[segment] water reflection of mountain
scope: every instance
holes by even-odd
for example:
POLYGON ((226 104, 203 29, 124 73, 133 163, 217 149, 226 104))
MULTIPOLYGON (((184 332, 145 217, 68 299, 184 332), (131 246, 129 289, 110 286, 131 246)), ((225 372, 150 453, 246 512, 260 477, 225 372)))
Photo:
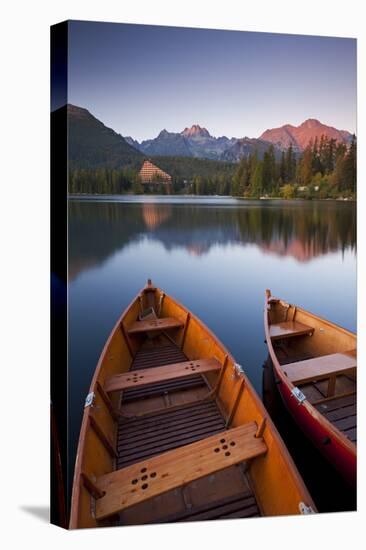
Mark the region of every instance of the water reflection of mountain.
POLYGON ((159 241, 168 250, 183 248, 191 254, 198 256, 208 253, 212 246, 244 245, 253 244, 259 247, 263 252, 284 256, 291 256, 302 263, 330 252, 355 248, 355 208, 353 204, 329 202, 310 203, 291 203, 278 205, 259 203, 243 204, 239 206, 210 206, 186 204, 181 205, 163 204, 136 204, 72 201, 69 205, 69 275, 72 280, 79 272, 101 263, 114 253, 131 243, 145 237, 159 241))

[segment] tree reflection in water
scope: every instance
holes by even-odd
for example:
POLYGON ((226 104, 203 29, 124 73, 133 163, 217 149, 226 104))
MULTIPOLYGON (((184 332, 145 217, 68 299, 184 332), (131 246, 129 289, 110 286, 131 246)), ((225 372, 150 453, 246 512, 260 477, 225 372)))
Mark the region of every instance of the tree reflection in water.
POLYGON ((333 252, 356 249, 356 217, 354 204, 331 201, 316 202, 238 201, 234 206, 231 200, 227 205, 223 199, 221 204, 186 204, 152 203, 96 202, 72 200, 69 205, 69 274, 71 281, 82 271, 103 262, 110 256, 135 241, 145 238, 157 240, 168 250, 183 248, 197 257, 208 253, 213 246, 242 245, 255 245, 265 253, 292 257, 301 262, 308 262, 315 258, 333 252))

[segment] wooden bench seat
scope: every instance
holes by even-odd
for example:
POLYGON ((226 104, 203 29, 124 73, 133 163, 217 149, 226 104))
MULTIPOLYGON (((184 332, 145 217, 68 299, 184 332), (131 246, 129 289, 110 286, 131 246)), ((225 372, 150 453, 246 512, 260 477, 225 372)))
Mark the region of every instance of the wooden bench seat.
POLYGON ((295 321, 284 321, 286 322, 275 323, 270 325, 270 336, 272 340, 276 340, 310 334, 315 330, 313 328, 302 323, 295 321))
POLYGON ((220 370, 221 366, 220 362, 214 358, 207 359, 188 361, 156 367, 131 371, 108 378, 105 383, 104 390, 107 392, 112 392, 149 385, 158 382, 167 381, 177 379, 185 378, 194 374, 203 374, 207 372, 220 370))
POLYGON ((133 334, 147 332, 151 332, 172 329, 184 327, 184 323, 174 318, 168 317, 165 318, 151 319, 133 322, 127 329, 128 334, 133 334))
POLYGON ((264 441, 261 437, 255 437, 257 425, 254 421, 241 426, 225 431, 202 440, 159 455, 152 458, 112 472, 99 477, 96 482, 97 489, 105 495, 96 500, 96 516, 98 520, 117 513, 129 507, 208 475, 236 464, 264 454, 268 450, 264 441))
POLYGON ((353 371, 357 365, 356 350, 350 350, 352 351, 332 354, 301 361, 283 366, 284 372, 292 383, 296 384, 319 380, 342 374, 347 374, 353 371))

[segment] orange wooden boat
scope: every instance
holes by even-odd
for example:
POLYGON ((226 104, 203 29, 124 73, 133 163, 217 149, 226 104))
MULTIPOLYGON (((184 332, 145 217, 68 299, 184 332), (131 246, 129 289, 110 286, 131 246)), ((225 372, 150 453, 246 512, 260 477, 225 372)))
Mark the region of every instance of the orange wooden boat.
POLYGON ((133 301, 117 322, 101 354, 85 404, 75 468, 71 509, 70 528, 136 524, 307 513, 315 510, 315 506, 282 440, 243 370, 207 327, 185 308, 149 282, 133 301))
POLYGON ((356 335, 336 325, 285 301, 272 297, 268 289, 265 298, 264 325, 267 345, 277 379, 277 386, 287 408, 301 428, 323 454, 353 487, 356 482, 356 430, 357 426, 356 405, 357 394, 356 389, 356 335))

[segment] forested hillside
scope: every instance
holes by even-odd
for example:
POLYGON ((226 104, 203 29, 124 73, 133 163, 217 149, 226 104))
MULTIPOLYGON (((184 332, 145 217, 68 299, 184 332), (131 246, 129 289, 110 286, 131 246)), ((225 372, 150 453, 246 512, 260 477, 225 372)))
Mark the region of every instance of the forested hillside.
POLYGON ((255 154, 249 156, 241 160, 232 181, 232 194, 239 196, 281 196, 285 198, 293 198, 297 196, 307 198, 335 198, 339 196, 354 197, 356 192, 356 139, 354 135, 349 146, 334 139, 322 136, 319 141, 316 139, 308 145, 300 156, 295 154, 291 145, 287 150, 282 152, 281 160, 276 161, 272 145, 264 155, 263 160, 259 160, 255 154))
MULTIPOLYGON (((243 147, 240 141, 233 159, 242 159, 237 162, 182 156, 150 156, 153 163, 172 176, 172 193, 232 195, 246 197, 320 198, 355 197, 356 191, 356 137, 342 140, 323 135, 310 141, 303 151, 291 144, 280 152, 276 146, 260 140, 254 140, 250 148, 243 147), (261 150, 256 150, 255 144, 261 142, 261 150)), ((102 194, 141 193, 145 192, 138 175, 146 156, 131 145, 119 134, 108 128, 85 109, 68 105, 69 145, 69 193, 98 193, 102 194)), ((161 184, 154 187, 154 192, 165 193, 167 187, 161 184)), ((279 139, 276 129, 272 139, 279 139)), ((315 129, 319 131, 319 122, 315 129)), ((192 132, 192 128, 184 131, 192 132)))

